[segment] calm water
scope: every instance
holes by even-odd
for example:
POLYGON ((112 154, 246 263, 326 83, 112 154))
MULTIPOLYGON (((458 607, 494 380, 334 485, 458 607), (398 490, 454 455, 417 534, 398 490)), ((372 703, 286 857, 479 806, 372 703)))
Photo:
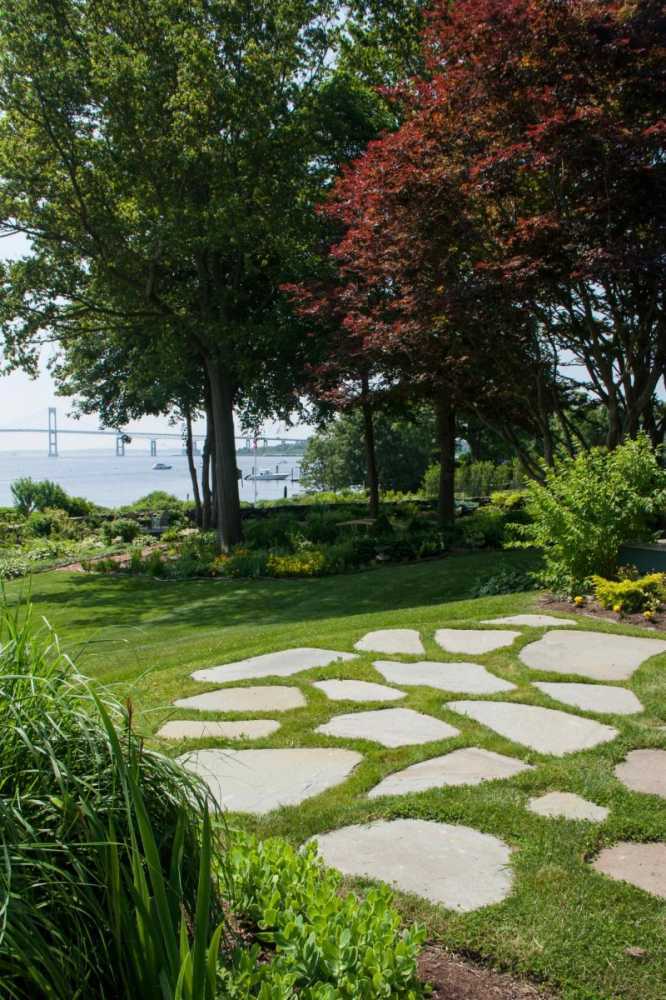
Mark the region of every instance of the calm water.
MULTIPOLYGON (((81 496, 102 505, 112 507, 130 503, 156 489, 164 490, 182 499, 191 498, 192 489, 186 456, 166 446, 159 450, 157 458, 150 458, 148 450, 133 452, 128 448, 124 457, 118 459, 113 452, 87 451, 62 452, 59 458, 49 458, 41 452, 20 451, 0 453, 0 506, 12 504, 10 484, 20 476, 29 476, 36 480, 49 479, 58 483, 70 494, 81 496), (172 469, 159 471, 151 469, 156 460, 172 465, 172 469)), ((285 487, 290 497, 300 491, 299 483, 289 481, 256 483, 256 499, 275 499, 283 496, 285 487)), ((298 460, 292 457, 264 456, 258 454, 257 469, 275 471, 277 464, 282 472, 298 471, 298 460)), ((241 500, 253 502, 255 498, 255 483, 243 480, 240 486, 241 500)), ((238 460, 238 466, 245 475, 253 469, 254 458, 242 456, 238 460)))

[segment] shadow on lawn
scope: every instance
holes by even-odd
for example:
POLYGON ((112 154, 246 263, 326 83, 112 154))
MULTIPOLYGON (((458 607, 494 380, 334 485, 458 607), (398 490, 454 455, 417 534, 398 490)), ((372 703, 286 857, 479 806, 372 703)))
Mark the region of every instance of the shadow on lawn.
POLYGON ((371 571, 323 578, 288 580, 219 580, 159 581, 133 577, 91 576, 80 574, 62 574, 62 585, 54 586, 51 580, 47 589, 33 586, 32 603, 37 607, 48 606, 67 631, 78 628, 124 628, 159 623, 163 626, 203 626, 275 625, 409 608, 413 606, 434 605, 469 598, 471 585, 480 577, 489 577, 504 569, 529 571, 537 565, 534 554, 522 552, 494 552, 454 556, 435 561, 379 568, 371 571))

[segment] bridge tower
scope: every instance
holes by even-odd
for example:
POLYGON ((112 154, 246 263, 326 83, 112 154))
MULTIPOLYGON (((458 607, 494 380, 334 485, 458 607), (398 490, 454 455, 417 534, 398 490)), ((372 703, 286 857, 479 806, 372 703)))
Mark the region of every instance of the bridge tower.
POLYGON ((157 457, 157 439, 150 439, 150 457, 157 457))
POLYGON ((124 457, 125 453, 125 435, 121 433, 116 436, 116 457, 124 457))
POLYGON ((57 413, 55 407, 48 407, 48 456, 58 458, 58 443, 57 420, 57 413))

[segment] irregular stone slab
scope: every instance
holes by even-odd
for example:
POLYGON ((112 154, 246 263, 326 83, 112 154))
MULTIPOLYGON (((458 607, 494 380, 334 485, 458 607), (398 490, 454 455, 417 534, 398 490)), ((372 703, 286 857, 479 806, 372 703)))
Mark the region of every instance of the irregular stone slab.
POLYGON ((368 793, 368 797, 375 798, 384 795, 395 795, 421 792, 432 788, 465 785, 477 785, 484 781, 509 778, 519 773, 533 768, 519 760, 497 753, 474 747, 469 747, 456 750, 447 754, 418 763, 388 776, 368 793))
POLYGON ((412 893, 460 912, 467 912, 502 901, 511 892, 510 848, 498 838, 467 827, 414 819, 398 819, 342 828, 315 838, 323 860, 344 874, 382 880, 402 891, 412 893))
POLYGON ((614 634, 585 631, 571 631, 559 630, 546 633, 541 639, 524 647, 519 654, 522 661, 532 669, 567 674, 577 674, 596 680, 620 681, 628 679, 646 659, 666 651, 666 641, 644 638, 637 638, 614 634))
POLYGON ((587 684, 534 682, 534 686, 550 697, 563 703, 579 708, 583 710, 600 714, 612 714, 629 715, 643 712, 643 706, 634 693, 626 689, 612 686, 587 684))
POLYGON ((396 654, 418 655, 424 653, 424 648, 421 642, 418 631, 410 629, 386 629, 369 632, 356 643, 354 648, 358 650, 396 654))
POLYGON ((327 723, 317 728, 317 732, 327 735, 352 739, 363 739, 379 743, 386 747, 396 747, 442 740, 459 735, 458 729, 436 718, 409 709, 397 708, 337 715, 327 723))
POLYGON ((322 691, 331 700, 337 701, 370 702, 386 702, 399 700, 405 697, 406 693, 380 684, 368 682, 351 680, 332 680, 316 682, 312 685, 322 691))
POLYGON ((511 616, 501 617, 482 621, 482 624, 500 624, 507 625, 526 626, 538 628, 544 627, 567 626, 574 627, 577 623, 573 620, 560 618, 545 614, 519 614, 511 616))
POLYGON ((598 722, 555 710, 514 703, 475 701, 448 702, 447 708, 465 715, 494 730, 507 738, 544 754, 559 756, 593 747, 601 743, 609 742, 619 734, 616 729, 598 722))
POLYGON ((564 818, 572 820, 588 820, 594 822, 603 822, 609 814, 609 809, 597 805, 573 793, 552 792, 539 797, 530 799, 527 806, 529 810, 541 816, 555 818, 564 818))
POLYGON ((610 877, 615 880, 627 882, 655 896, 666 898, 666 842, 649 843, 621 842, 610 848, 604 849, 593 863, 592 867, 597 871, 610 877))
POLYGON ((617 778, 629 789, 638 792, 655 795, 666 798, 666 751, 658 749, 638 749, 630 752, 624 761, 617 765, 614 771, 617 778))
POLYGON ((295 805, 342 782, 362 759, 362 755, 346 749, 301 748, 295 749, 220 750, 216 749, 201 750, 179 757, 186 768, 200 776, 207 784, 218 807, 222 810, 263 814, 281 806, 295 805))
POLYGON ((277 686, 257 686, 241 688, 225 688, 177 700, 173 703, 176 707, 203 711, 240 712, 286 711, 304 706, 306 702, 302 693, 297 687, 277 686))
POLYGON ((394 661, 377 661, 372 664, 386 679, 392 683, 410 686, 428 686, 442 690, 475 694, 491 694, 515 689, 515 685, 490 673, 485 667, 478 664, 460 662, 454 663, 445 663, 434 661, 422 661, 414 663, 402 663, 394 661))
POLYGON ((478 629, 438 629, 435 634, 435 640, 441 648, 449 652, 476 655, 484 654, 493 650, 511 645, 521 634, 515 631, 491 629, 482 630, 478 629))
POLYGON ((262 655, 215 667, 198 670, 191 675, 193 679, 200 681, 224 683, 234 681, 255 679, 272 676, 281 677, 289 676, 304 670, 326 666, 337 661, 349 661, 357 658, 355 654, 310 647, 300 647, 262 655))
POLYGON ((280 727, 280 723, 274 720, 247 720, 236 722, 188 720, 172 720, 163 725, 156 735, 161 738, 178 740, 187 739, 219 738, 228 739, 255 739, 264 738, 276 732, 280 727))

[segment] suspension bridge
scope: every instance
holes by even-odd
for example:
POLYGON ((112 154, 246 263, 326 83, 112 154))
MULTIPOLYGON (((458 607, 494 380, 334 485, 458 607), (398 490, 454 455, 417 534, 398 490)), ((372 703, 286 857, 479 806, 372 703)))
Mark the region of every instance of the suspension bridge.
MULTIPOLYGON (((59 441, 62 436, 110 437, 115 441, 115 455, 122 458, 125 454, 125 446, 136 440, 145 440, 149 442, 150 453, 151 457, 156 457, 158 441, 185 441, 186 435, 185 427, 180 431, 135 431, 123 429, 100 429, 96 430, 64 428, 58 426, 57 407, 48 407, 47 426, 0 427, 0 434, 42 434, 46 436, 49 457, 57 458, 59 454, 59 441)), ((306 439, 300 439, 261 435, 256 437, 245 435, 235 437, 238 446, 256 451, 260 447, 283 446, 288 447, 305 443, 306 439)), ((199 451, 199 444, 207 439, 205 434, 193 432, 192 439, 195 452, 199 451)))

